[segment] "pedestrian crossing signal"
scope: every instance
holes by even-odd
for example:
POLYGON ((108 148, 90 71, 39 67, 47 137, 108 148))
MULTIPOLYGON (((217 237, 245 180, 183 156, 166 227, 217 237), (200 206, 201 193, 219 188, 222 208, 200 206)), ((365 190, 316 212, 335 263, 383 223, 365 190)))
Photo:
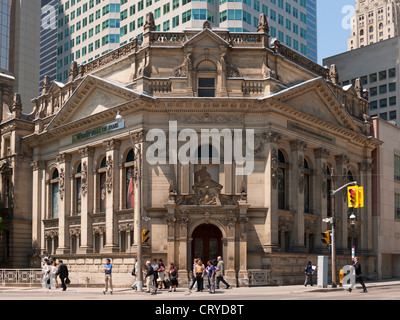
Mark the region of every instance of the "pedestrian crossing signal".
POLYGON ((146 229, 142 229, 142 243, 146 243, 150 238, 148 235, 150 231, 146 229))
POLYGON ((322 237, 321 241, 325 244, 328 245, 330 244, 330 231, 326 231, 326 232, 321 233, 322 237))

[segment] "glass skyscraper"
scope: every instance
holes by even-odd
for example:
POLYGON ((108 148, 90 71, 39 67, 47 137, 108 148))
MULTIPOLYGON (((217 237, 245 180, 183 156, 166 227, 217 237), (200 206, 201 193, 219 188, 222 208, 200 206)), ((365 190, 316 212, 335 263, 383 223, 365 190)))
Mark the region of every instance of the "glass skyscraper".
MULTIPOLYGON (((53 50, 57 51, 56 72, 56 81, 67 82, 70 63, 75 60, 80 64, 87 63, 116 48, 127 43, 136 37, 141 37, 147 13, 153 12, 157 31, 176 31, 188 28, 201 28, 205 20, 208 20, 213 28, 227 29, 233 32, 256 32, 260 14, 265 13, 268 19, 271 37, 276 38, 282 43, 317 63, 317 33, 316 0, 170 0, 59 0, 57 10, 58 15, 57 26, 57 47, 53 50)), ((41 73, 41 78, 46 74, 41 73)))
POLYGON ((4 70, 9 71, 9 67, 10 37, 10 0, 0 0, 0 69, 4 70))

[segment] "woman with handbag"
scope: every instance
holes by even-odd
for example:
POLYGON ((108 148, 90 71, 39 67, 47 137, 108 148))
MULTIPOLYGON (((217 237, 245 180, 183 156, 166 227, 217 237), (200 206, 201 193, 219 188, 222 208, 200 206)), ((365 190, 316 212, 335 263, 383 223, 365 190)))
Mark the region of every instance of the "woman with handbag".
POLYGON ((50 279, 50 283, 51 289, 55 289, 58 287, 57 274, 56 276, 57 270, 57 265, 56 261, 53 261, 51 266, 50 279))
POLYGON ((158 276, 157 281, 159 289, 162 289, 163 282, 164 284, 164 288, 165 288, 165 284, 164 282, 165 280, 165 266, 162 259, 158 259, 158 266, 159 264, 158 272, 158 276))
POLYGON ((171 292, 173 287, 174 292, 176 292, 176 288, 178 284, 178 279, 177 281, 178 276, 178 272, 176 267, 174 263, 172 261, 170 264, 169 275, 170 283, 171 283, 169 291, 170 292, 171 292))
POLYGON ((51 274, 50 276, 51 270, 50 262, 46 257, 44 260, 44 264, 42 270, 43 277, 42 282, 42 287, 46 289, 51 289, 51 274))

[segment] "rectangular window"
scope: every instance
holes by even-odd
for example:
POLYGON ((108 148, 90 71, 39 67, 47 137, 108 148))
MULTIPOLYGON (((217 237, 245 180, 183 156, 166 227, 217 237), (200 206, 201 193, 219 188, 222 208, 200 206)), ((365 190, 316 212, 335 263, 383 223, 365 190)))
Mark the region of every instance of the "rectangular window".
POLYGON ((386 84, 384 85, 379 86, 379 94, 385 94, 387 91, 387 86, 386 84))
POLYGON ((381 99, 379 102, 379 107, 382 108, 387 107, 387 99, 381 99))
POLYGON ((375 73, 371 74, 369 76, 369 82, 372 83, 377 81, 377 74, 375 73))
POLYGON ((396 105, 397 100, 396 102, 396 96, 392 96, 394 97, 390 97, 389 100, 389 105, 392 106, 396 105))
POLYGON ((215 95, 215 78, 199 78, 198 81, 198 96, 201 97, 214 97, 215 95))
POLYGON ((387 74, 386 70, 379 72, 379 78, 380 82, 381 80, 385 80, 387 78, 387 74))
POLYGON ((393 218, 397 219, 395 220, 400 219, 400 194, 395 194, 395 211, 394 213, 395 217, 393 218))
POLYGON ((389 78, 395 77, 396 75, 396 70, 397 69, 393 68, 388 70, 389 76, 389 78))

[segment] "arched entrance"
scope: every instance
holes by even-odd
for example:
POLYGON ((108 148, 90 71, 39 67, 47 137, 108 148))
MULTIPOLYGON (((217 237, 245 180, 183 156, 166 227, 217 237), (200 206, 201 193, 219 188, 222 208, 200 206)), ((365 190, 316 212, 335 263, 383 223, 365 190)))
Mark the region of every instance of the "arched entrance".
POLYGON ((208 260, 212 260, 217 258, 220 254, 222 257, 222 233, 218 227, 212 224, 201 224, 193 231, 192 238, 192 262, 194 258, 201 258, 204 264, 206 264, 208 260))

